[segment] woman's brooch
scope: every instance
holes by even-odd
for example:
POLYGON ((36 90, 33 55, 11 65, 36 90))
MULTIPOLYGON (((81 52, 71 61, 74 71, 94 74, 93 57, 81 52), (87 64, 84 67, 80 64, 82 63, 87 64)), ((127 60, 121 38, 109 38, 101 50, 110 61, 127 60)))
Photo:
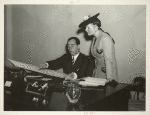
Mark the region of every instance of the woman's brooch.
POLYGON ((96 49, 97 53, 101 54, 103 51, 103 49, 100 49, 98 48, 96 49))

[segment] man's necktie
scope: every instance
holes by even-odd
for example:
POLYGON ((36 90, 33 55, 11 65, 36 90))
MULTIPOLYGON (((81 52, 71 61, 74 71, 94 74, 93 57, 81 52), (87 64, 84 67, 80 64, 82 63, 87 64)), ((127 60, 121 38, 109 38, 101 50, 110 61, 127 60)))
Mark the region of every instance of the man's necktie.
POLYGON ((74 56, 72 56, 72 65, 74 65, 74 60, 75 62, 74 57, 74 56))

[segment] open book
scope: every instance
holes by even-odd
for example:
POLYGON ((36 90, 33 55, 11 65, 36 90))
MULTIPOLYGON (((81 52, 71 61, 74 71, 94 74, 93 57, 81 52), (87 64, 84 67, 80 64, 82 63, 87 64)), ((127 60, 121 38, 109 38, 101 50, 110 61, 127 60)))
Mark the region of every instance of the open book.
POLYGON ((61 78, 65 78, 65 76, 68 76, 66 74, 57 72, 53 70, 45 69, 41 69, 37 66, 31 65, 33 64, 28 64, 16 61, 9 59, 7 60, 10 61, 14 66, 28 70, 29 70, 40 73, 47 75, 53 76, 61 78))

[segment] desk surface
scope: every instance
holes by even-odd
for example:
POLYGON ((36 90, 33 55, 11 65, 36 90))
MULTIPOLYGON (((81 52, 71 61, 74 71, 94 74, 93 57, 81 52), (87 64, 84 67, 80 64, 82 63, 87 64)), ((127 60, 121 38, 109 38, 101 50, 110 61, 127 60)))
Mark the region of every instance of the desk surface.
POLYGON ((116 93, 121 90, 128 87, 130 85, 126 84, 120 83, 114 88, 110 87, 112 86, 108 86, 101 88, 89 88, 85 87, 83 88, 82 86, 81 91, 81 96, 78 102, 79 103, 84 106, 91 104, 92 104, 101 100, 114 94, 115 93, 116 93))
MULTIPOLYGON (((80 87, 81 89, 81 95, 78 102, 76 103, 79 105, 86 106, 102 100, 112 95, 121 91, 122 90, 126 89, 129 85, 130 84, 119 83, 115 88, 111 87, 112 86, 107 85, 103 87, 80 87)), ((62 87, 61 84, 59 84, 60 86, 58 87, 62 87)), ((58 92, 55 90, 54 90, 54 91, 58 92)), ((58 86, 57 84, 56 87, 58 86)), ((55 88, 58 89, 60 88, 55 88)))
MULTIPOLYGON (((79 101, 77 103, 79 106, 84 107, 90 105, 91 105, 104 99, 124 89, 128 87, 130 85, 126 84, 120 83, 114 88, 113 88, 109 86, 108 86, 101 88, 95 88, 85 87, 81 87, 81 95, 79 101)), ((23 99, 18 99, 14 102, 18 105, 18 107, 24 106, 24 107, 28 105, 32 105, 32 102, 28 101, 28 97, 27 99, 24 95, 24 97, 20 97, 23 99)), ((29 111, 28 110, 27 108, 21 108, 21 110, 25 110, 29 111)), ((63 94, 65 99, 66 98, 68 97, 65 97, 65 94, 62 93, 62 96, 63 94)), ((59 84, 59 86, 60 87, 62 88, 62 84, 59 84)), ((56 90, 55 89, 52 91, 57 92, 57 90, 56 90)), ((57 101, 58 100, 53 100, 56 101, 55 104, 57 104, 57 101)), ((35 106, 39 108, 40 107, 41 107, 41 105, 39 106, 35 106)), ((40 110, 42 111, 42 109, 37 109, 40 110)), ((30 110, 32 110, 31 107, 30 110)), ((58 86, 58 85, 55 85, 57 86, 58 86)), ((37 110, 36 108, 35 110, 37 110)), ((46 110, 48 110, 47 108, 46 110)), ((56 88, 57 89, 58 87, 56 88)), ((17 111, 17 108, 16 109, 17 111)))

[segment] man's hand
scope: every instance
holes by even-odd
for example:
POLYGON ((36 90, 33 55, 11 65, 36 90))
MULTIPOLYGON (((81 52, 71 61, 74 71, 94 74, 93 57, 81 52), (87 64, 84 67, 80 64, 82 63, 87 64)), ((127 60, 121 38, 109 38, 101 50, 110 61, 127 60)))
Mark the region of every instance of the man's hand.
POLYGON ((69 74, 65 77, 65 80, 72 80, 77 78, 77 74, 74 72, 73 72, 69 74))
POLYGON ((49 64, 46 62, 40 65, 41 70, 42 69, 48 68, 49 64))

